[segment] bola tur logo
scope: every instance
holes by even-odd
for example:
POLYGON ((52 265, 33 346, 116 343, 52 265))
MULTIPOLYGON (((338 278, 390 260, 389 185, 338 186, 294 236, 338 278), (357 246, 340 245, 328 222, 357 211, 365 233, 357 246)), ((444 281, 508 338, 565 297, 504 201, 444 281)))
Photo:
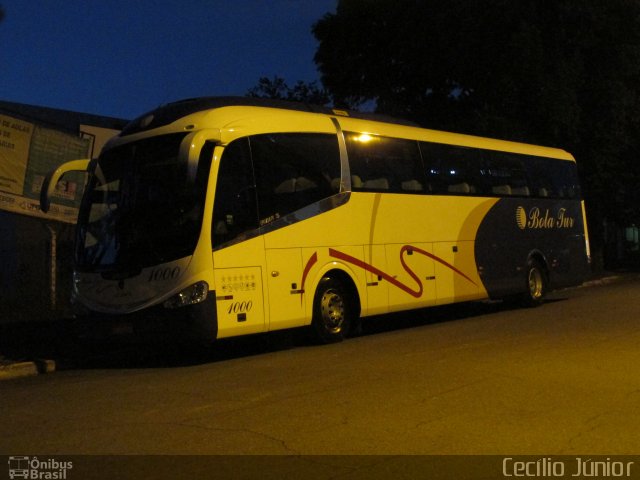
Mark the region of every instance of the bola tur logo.
POLYGON ((525 209, 521 206, 519 206, 516 210, 516 220, 518 227, 522 230, 526 229, 527 223, 527 215, 525 209))
POLYGON ((547 229, 572 229, 576 224, 576 220, 572 216, 568 214, 566 208, 559 208, 554 214, 548 209, 543 210, 538 207, 533 207, 527 212, 523 206, 517 206, 515 214, 516 222, 520 230, 530 229, 534 230, 547 229))

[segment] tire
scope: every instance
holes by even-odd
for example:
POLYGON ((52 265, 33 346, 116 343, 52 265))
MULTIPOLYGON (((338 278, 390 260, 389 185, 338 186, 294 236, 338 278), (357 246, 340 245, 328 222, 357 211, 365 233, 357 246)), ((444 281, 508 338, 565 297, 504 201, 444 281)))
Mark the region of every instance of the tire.
POLYGON ((521 297, 523 305, 527 307, 537 307, 543 303, 548 289, 548 280, 546 271, 539 261, 532 259, 527 262, 526 277, 525 276, 526 285, 526 291, 521 297))
POLYGON ((344 339, 351 326, 354 315, 353 300, 348 290, 340 280, 330 277, 324 277, 319 283, 314 299, 312 323, 311 325, 314 338, 320 343, 324 344, 340 342, 344 339))

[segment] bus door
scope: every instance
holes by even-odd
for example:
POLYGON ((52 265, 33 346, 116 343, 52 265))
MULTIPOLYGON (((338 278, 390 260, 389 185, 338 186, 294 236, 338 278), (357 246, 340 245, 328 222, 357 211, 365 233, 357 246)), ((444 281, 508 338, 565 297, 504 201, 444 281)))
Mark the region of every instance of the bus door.
POLYGON ((267 328, 264 301, 264 239, 259 234, 255 187, 247 138, 231 142, 223 151, 221 147, 216 148, 215 154, 220 161, 217 173, 212 224, 212 242, 218 325, 218 337, 264 332, 267 328))

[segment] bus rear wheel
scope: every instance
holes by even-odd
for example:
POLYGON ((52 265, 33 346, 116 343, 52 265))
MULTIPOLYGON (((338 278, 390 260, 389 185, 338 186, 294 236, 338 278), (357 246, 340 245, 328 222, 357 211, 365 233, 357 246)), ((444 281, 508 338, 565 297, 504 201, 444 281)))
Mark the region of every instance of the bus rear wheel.
POLYGON ((340 342, 344 339, 351 325, 353 314, 353 301, 348 291, 340 280, 330 277, 324 277, 319 284, 314 299, 312 323, 312 329, 315 339, 324 344, 340 342))
POLYGON ((526 291, 522 296, 522 303, 528 307, 535 307, 541 305, 544 301, 545 296, 548 288, 548 283, 546 271, 540 262, 534 259, 530 259, 527 264, 526 275, 526 291))

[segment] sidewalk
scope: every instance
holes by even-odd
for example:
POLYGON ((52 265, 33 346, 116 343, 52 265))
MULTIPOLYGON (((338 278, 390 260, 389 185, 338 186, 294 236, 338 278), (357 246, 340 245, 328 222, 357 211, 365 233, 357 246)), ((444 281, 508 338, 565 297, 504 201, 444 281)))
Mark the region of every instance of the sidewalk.
POLYGON ((57 368, 55 358, 59 358, 61 354, 68 348, 72 348, 71 333, 69 328, 68 321, 60 320, 50 321, 19 322, 7 324, 0 324, 0 380, 53 372, 57 368))

